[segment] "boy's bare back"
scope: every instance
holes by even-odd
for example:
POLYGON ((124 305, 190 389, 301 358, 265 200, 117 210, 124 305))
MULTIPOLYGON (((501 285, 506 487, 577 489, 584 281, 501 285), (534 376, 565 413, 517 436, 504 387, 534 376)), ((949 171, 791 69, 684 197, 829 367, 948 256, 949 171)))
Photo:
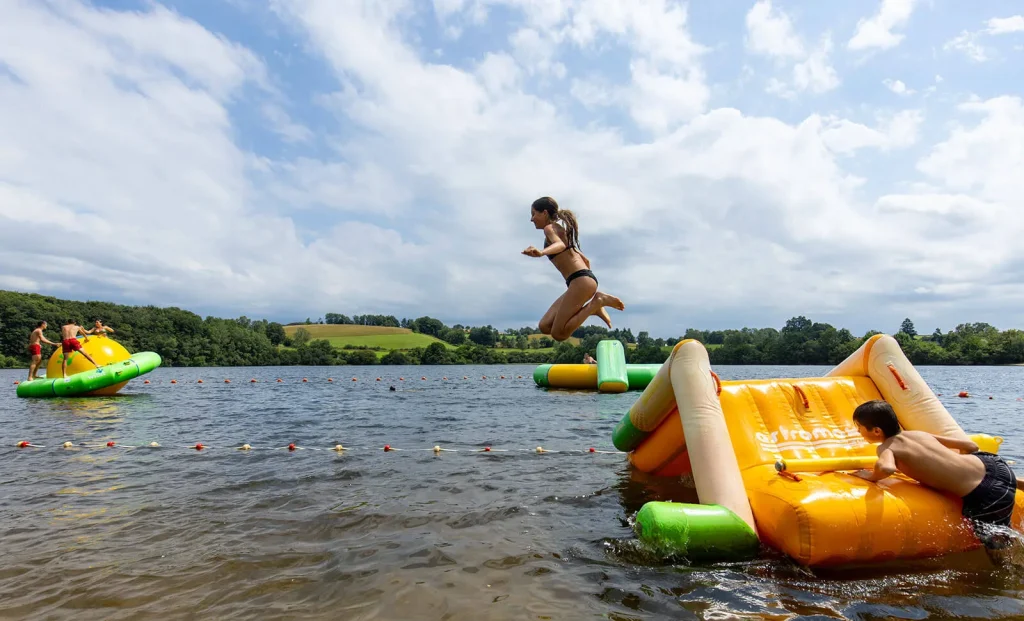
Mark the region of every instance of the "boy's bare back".
POLYGON ((985 464, 975 455, 957 453, 950 449, 968 450, 977 450, 977 446, 972 442, 936 436, 926 432, 908 430, 888 439, 878 447, 879 460, 883 460, 883 453, 888 450, 895 460, 895 466, 904 474, 930 487, 964 497, 980 484, 985 475, 985 464))

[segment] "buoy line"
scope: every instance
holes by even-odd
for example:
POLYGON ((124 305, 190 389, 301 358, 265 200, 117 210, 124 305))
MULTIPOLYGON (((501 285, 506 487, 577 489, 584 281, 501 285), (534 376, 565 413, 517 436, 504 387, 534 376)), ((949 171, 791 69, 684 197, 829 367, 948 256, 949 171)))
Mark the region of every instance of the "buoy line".
POLYGON ((356 447, 344 446, 340 443, 325 447, 304 447, 293 443, 283 446, 253 446, 247 443, 239 445, 210 445, 200 442, 188 445, 172 445, 166 447, 155 441, 147 444, 120 444, 114 441, 100 442, 85 442, 75 443, 67 441, 52 447, 23 440, 14 444, 17 449, 36 449, 59 448, 67 450, 104 449, 173 449, 186 450, 194 452, 212 450, 251 451, 286 451, 291 452, 304 450, 315 451, 327 451, 342 453, 351 451, 382 452, 417 452, 428 451, 436 453, 499 453, 530 452, 538 454, 556 453, 569 454, 626 454, 616 450, 600 450, 594 447, 583 449, 574 449, 570 448, 552 449, 537 446, 533 448, 494 448, 490 446, 475 448, 445 448, 439 445, 428 448, 401 448, 385 444, 379 447, 365 446, 356 447))

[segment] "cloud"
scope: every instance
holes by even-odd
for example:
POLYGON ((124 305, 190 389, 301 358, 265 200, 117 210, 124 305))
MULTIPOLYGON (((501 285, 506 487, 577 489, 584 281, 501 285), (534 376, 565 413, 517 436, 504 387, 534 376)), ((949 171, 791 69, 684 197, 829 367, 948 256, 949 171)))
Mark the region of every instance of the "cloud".
POLYGON ((947 51, 957 51, 963 53, 971 60, 975 62, 985 62, 993 59, 997 54, 992 47, 986 47, 983 42, 988 37, 1024 32, 1024 16, 1016 15, 1005 18, 992 18, 987 21, 985 28, 974 31, 964 30, 958 35, 944 44, 943 49, 947 51))
POLYGON ((746 46, 750 52, 775 59, 778 64, 786 66, 791 62, 791 79, 787 81, 774 77, 768 80, 767 92, 792 100, 801 92, 819 94, 835 89, 841 83, 829 60, 832 44, 831 35, 826 32, 816 47, 807 49, 800 38, 794 32, 789 16, 781 10, 773 8, 770 0, 759 0, 746 14, 746 46))
POLYGON ((898 95, 907 96, 914 94, 916 91, 907 87, 901 80, 886 79, 882 82, 889 90, 898 95))
POLYGON ((773 10, 771 0, 759 0, 748 12, 745 19, 747 32, 746 44, 748 49, 755 53, 782 58, 794 58, 799 59, 805 56, 804 46, 799 38, 793 31, 793 27, 788 15, 780 10, 773 10))
POLYGON ((871 18, 859 20, 854 34, 847 44, 847 48, 854 51, 864 50, 876 48, 882 50, 890 49, 897 46, 902 42, 904 35, 892 31, 903 26, 909 21, 918 0, 882 0, 878 13, 871 18))
POLYGON ((986 30, 988 34, 995 35, 1024 32, 1024 16, 1020 15, 1015 15, 1007 18, 992 18, 988 20, 986 30))
POLYGON ((947 51, 952 50, 962 52, 973 61, 978 62, 984 62, 990 59, 989 52, 986 51, 985 47, 977 42, 980 33, 964 30, 958 36, 948 41, 943 45, 943 49, 947 51))
MULTIPOLYGON (((836 92, 826 111, 727 93, 729 48, 694 29, 684 4, 665 0, 564 2, 532 0, 380 1, 277 0, 272 7, 284 41, 309 54, 307 72, 284 75, 270 54, 218 36, 193 19, 157 5, 142 11, 114 11, 70 0, 60 3, 13 2, 0 25, 0 274, 0 285, 84 298, 178 305, 211 312, 291 319, 333 312, 384 312, 504 326, 533 324, 564 286, 547 261, 525 259, 519 251, 539 238, 527 218, 531 200, 549 194, 580 217, 582 245, 605 289, 624 298, 631 310, 614 318, 619 324, 667 336, 691 326, 777 325, 797 313, 861 330, 885 326, 897 298, 900 314, 927 313, 950 326, 962 320, 966 294, 1014 318, 1004 281, 1019 252, 1022 217, 1014 212, 1020 187, 1021 102, 1011 97, 968 100, 953 110, 912 109, 890 110, 869 97, 845 99, 831 64, 832 40, 828 30, 806 44, 785 12, 763 1, 733 47, 777 61, 786 92, 836 92), (436 42, 450 26, 464 31, 459 41, 436 42), (785 119, 770 116, 774 105, 785 106, 785 119)), ((896 68, 910 84, 922 79, 896 68)))

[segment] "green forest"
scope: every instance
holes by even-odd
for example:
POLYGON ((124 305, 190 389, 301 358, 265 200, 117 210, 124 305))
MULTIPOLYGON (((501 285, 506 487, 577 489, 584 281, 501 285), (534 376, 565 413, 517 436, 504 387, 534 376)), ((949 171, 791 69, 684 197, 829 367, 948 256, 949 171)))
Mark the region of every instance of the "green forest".
MULTIPOLYGON (((665 361, 673 344, 684 338, 698 339, 708 347, 712 364, 833 365, 845 358, 877 331, 855 337, 849 330, 814 322, 802 316, 790 319, 782 328, 750 328, 708 331, 691 328, 679 336, 653 338, 645 330, 634 336, 630 329, 610 331, 598 326, 583 326, 573 335, 578 342, 555 343, 546 338, 527 338, 538 333, 534 326, 500 331, 490 326, 448 326, 436 318, 399 319, 390 315, 347 316, 328 312, 329 323, 401 327, 442 339, 424 348, 389 351, 380 358, 373 349, 335 348, 325 339, 290 339, 281 323, 261 319, 204 317, 176 307, 128 306, 96 301, 73 301, 35 294, 0 291, 0 367, 23 368, 28 366, 27 339, 40 319, 48 322, 47 338, 57 340, 59 326, 70 318, 88 328, 96 318, 117 330, 114 338, 132 352, 156 351, 168 366, 252 366, 295 365, 579 363, 585 351, 594 356, 598 341, 612 337, 625 343, 628 363, 659 363, 665 361)), ((986 323, 964 323, 945 333, 938 329, 929 334, 918 334, 909 317, 893 333, 914 365, 995 365, 1024 363, 1024 332, 1014 329, 1002 331, 986 323)), ((322 318, 314 322, 309 319, 297 324, 328 323, 322 318)), ((44 348, 44 357, 52 350, 44 348)))

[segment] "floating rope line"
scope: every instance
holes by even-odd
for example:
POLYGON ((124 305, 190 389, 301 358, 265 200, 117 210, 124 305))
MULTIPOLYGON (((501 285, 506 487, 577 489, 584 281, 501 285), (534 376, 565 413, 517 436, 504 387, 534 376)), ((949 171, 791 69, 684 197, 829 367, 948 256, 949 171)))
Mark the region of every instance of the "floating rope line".
MULTIPOLYGON (((255 447, 247 443, 237 446, 213 446, 199 442, 189 445, 178 445, 166 448, 178 448, 196 452, 210 450, 255 451, 285 451, 292 452, 305 450, 314 451, 330 451, 341 453, 348 451, 399 452, 407 451, 412 452, 429 451, 437 454, 449 452, 471 453, 530 452, 538 454, 553 453, 576 454, 626 454, 616 450, 601 450, 591 447, 584 449, 550 449, 539 446, 532 448, 493 448, 489 446, 478 448, 444 448, 438 445, 428 448, 399 448, 386 444, 381 447, 350 447, 337 443, 330 447, 305 447, 292 443, 282 446, 255 447)), ((83 442, 76 444, 70 441, 66 441, 60 444, 60 448, 69 450, 80 449, 125 449, 123 450, 165 448, 157 442, 136 445, 120 444, 114 441, 100 442, 83 442)), ((16 443, 16 448, 21 449, 33 448, 46 449, 47 445, 39 445, 25 440, 16 443)))
MULTIPOLYGON (((502 375, 497 378, 485 376, 481 376, 481 380, 496 379, 506 380, 507 379, 523 379, 523 375, 518 375, 514 377, 502 375)), ((156 380, 145 379, 142 384, 149 385, 160 382, 156 380)), ((313 383, 309 379, 305 377, 295 383, 313 383)), ((436 381, 450 382, 454 380, 445 376, 436 381)), ((247 381, 251 384, 261 383, 261 380, 254 378, 247 381)), ((283 378, 277 378, 272 382, 277 383, 287 383, 283 378)), ((231 384, 233 380, 229 378, 225 378, 222 383, 231 384)), ((419 381, 434 381, 422 375, 419 381)), ((385 381, 383 377, 376 377, 373 381, 378 382, 385 381)), ((335 379, 330 377, 325 380, 328 383, 335 383, 335 379)), ((173 384, 181 383, 176 379, 171 379, 168 383, 173 384)), ((195 384, 204 384, 204 379, 196 379, 195 384)), ((353 377, 350 382, 358 382, 359 378, 353 377)), ((397 381, 404 382, 407 378, 399 377, 397 381)), ((463 376, 461 380, 466 380, 471 379, 467 376, 463 376)), ((264 380, 269 383, 272 380, 264 380)), ((20 382, 15 381, 16 385, 20 382)))

